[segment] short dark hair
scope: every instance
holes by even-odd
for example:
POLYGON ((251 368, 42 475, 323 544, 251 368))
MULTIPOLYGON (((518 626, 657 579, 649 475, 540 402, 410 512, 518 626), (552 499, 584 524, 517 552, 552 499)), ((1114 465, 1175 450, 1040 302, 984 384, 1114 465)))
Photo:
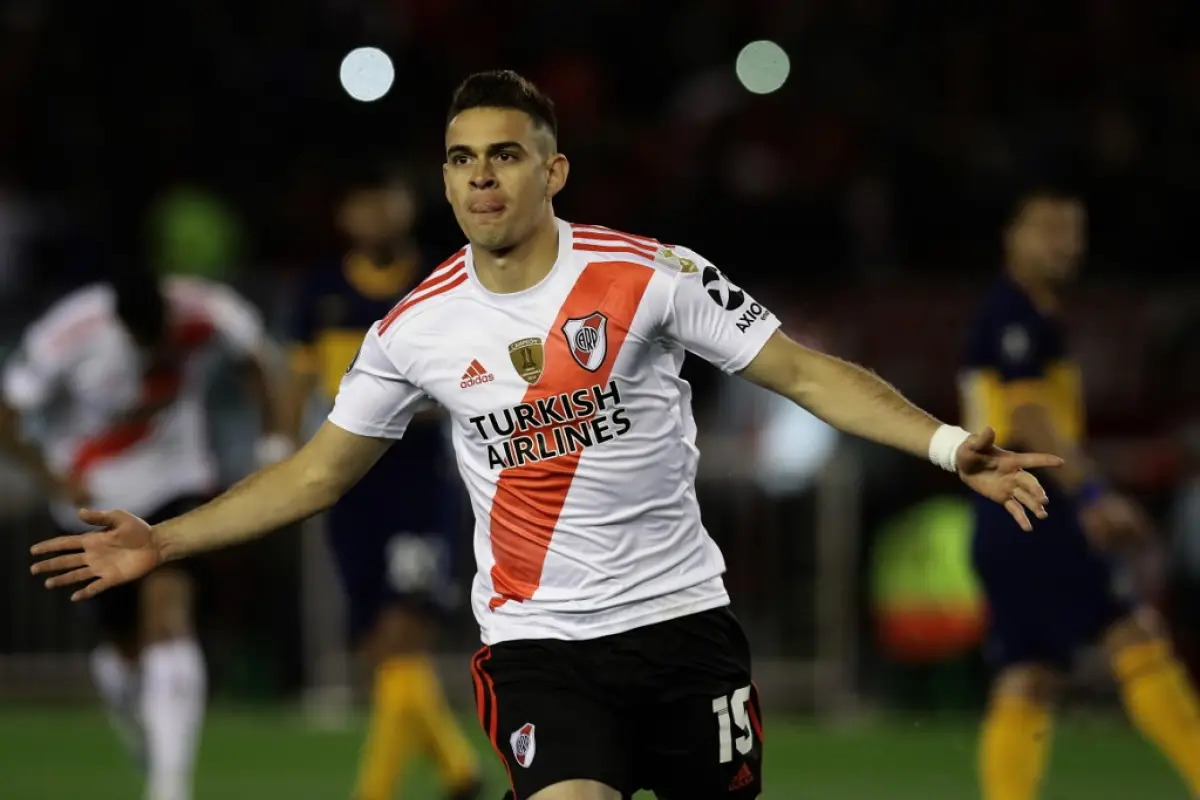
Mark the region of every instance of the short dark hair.
POLYGON ((1081 199, 1081 194, 1065 182, 1041 182, 1025 186, 1013 193, 1008 212, 1007 223, 1012 224, 1018 220, 1030 204, 1040 201, 1063 202, 1073 202, 1081 199))
POLYGON ((167 308, 158 277, 144 266, 122 265, 114 269, 109 281, 115 293, 115 313, 135 341, 142 346, 155 347, 165 340, 167 328, 167 308))
POLYGON ((473 74, 465 79, 454 92, 447 116, 447 124, 463 111, 475 108, 504 108, 522 111, 534 121, 535 125, 547 129, 557 140, 558 126, 553 102, 530 81, 512 70, 497 70, 473 74))

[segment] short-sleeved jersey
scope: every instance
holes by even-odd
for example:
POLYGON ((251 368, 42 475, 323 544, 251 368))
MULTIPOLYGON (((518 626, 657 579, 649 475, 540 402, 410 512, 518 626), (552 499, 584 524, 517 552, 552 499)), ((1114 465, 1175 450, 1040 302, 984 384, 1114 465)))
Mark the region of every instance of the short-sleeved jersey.
POLYGON ((398 439, 424 398, 431 398, 451 412, 457 462, 476 516, 474 547, 478 567, 471 598, 484 643, 533 638, 589 639, 728 604, 722 555, 701 524, 694 482, 698 459, 689 385, 679 377, 686 350, 731 373, 746 368, 779 325, 778 319, 694 251, 593 226, 559 222, 559 255, 550 273, 537 285, 515 294, 492 294, 478 282, 469 246, 448 260, 371 330, 343 382, 329 420, 350 433, 398 439))
POLYGON ((1039 309, 1025 291, 1007 277, 1001 279, 988 294, 969 331, 960 387, 964 426, 973 431, 989 425, 994 428, 1000 445, 1013 445, 1011 425, 1012 412, 1023 403, 1039 403, 1048 409, 1059 433, 1073 443, 1079 441, 1084 432, 1084 415, 1080 372, 1068 355, 1064 328, 1058 318, 1039 309))
MULTIPOLYGON (((41 416, 39 439, 51 469, 80 478, 97 506, 122 508, 143 516, 182 496, 206 493, 216 489, 216 464, 210 451, 204 409, 204 369, 198 356, 209 344, 218 344, 239 355, 257 353, 264 344, 264 328, 258 311, 229 287, 194 278, 167 278, 162 285, 167 304, 169 345, 165 354, 153 361, 136 346, 115 313, 115 293, 109 284, 93 284, 65 296, 26 329, 18 350, 4 365, 2 384, 4 402, 22 414, 41 416)), ((51 511, 62 526, 79 527, 73 507, 53 500, 51 511)))

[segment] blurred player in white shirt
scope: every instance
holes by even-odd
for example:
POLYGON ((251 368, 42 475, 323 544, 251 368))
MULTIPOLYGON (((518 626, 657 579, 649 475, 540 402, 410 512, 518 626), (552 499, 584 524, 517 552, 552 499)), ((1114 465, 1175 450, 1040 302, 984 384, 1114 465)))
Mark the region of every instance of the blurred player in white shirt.
POLYGON ((34 573, 61 572, 49 586, 87 582, 72 597, 81 600, 138 577, 165 561, 259 536, 327 508, 367 472, 430 399, 450 412, 458 464, 474 509, 477 570, 472 599, 485 644, 471 664, 480 719, 520 800, 617 800, 645 787, 670 800, 757 797, 761 790, 762 729, 747 640, 728 607, 722 555, 700 522, 694 484, 698 456, 689 385, 678 376, 686 350, 785 396, 837 428, 931 459, 1029 524, 1024 509, 1044 516, 1042 487, 1023 468, 1059 464, 1053 456, 1012 454, 995 448, 988 430, 972 435, 934 420, 866 370, 800 346, 779 332, 776 317, 695 252, 651 239, 556 219, 552 200, 567 183, 568 161, 558 150, 554 105, 522 77, 508 71, 472 75, 453 97, 446 127, 445 190, 469 246, 448 259, 369 331, 344 380, 329 420, 300 452, 186 517, 153 526, 124 511, 86 513, 84 517, 107 531, 41 543, 34 555, 63 553, 34 566, 34 573))
MULTIPOLYGON (((252 387, 263 400, 264 422, 270 427, 276 417, 266 362, 266 340, 258 311, 229 288, 198 280, 173 278, 161 281, 132 268, 106 282, 86 286, 63 297, 26 329, 18 351, 4 364, 0 410, 0 444, 37 477, 49 494, 52 516, 65 532, 88 530, 77 516, 80 505, 129 507, 148 519, 168 519, 198 506, 217 492, 217 467, 209 447, 204 406, 205 378, 200 356, 212 345, 222 346, 245 361, 252 387), (36 441, 22 434, 36 430, 36 441)), ((191 796, 191 773, 204 712, 206 677, 204 659, 193 634, 191 578, 179 568, 164 568, 105 597, 95 610, 102 640, 90 658, 94 679, 120 734, 146 771, 146 800, 185 800, 191 796)), ((281 438, 264 439, 265 449, 279 449, 281 438)))

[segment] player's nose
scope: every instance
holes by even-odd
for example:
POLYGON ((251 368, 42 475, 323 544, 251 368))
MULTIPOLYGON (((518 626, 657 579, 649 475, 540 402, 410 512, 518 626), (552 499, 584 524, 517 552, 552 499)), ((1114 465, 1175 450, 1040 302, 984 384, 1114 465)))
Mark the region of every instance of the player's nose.
POLYGON ((471 188, 478 190, 492 189, 496 187, 497 183, 495 176, 490 171, 480 170, 471 177, 470 184, 471 188))

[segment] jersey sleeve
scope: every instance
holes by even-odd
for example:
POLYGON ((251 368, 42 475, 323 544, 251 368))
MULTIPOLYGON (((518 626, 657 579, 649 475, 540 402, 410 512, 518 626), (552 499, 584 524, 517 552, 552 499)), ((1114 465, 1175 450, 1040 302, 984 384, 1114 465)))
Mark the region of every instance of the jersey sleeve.
POLYGON ((670 249, 670 258, 680 266, 675 275, 665 322, 665 336, 728 373, 737 373, 749 364, 780 325, 779 319, 747 293, 732 282, 712 263, 687 248, 678 247, 670 249))
POLYGON ((332 410, 328 418, 330 422, 351 433, 378 438, 401 439, 414 414, 429 407, 432 401, 402 374, 387 353, 378 333, 378 322, 369 331, 341 382, 332 410))
POLYGON ((0 380, 0 385, 5 403, 19 412, 31 412, 40 409, 50 401, 65 375, 72 360, 76 356, 75 349, 57 337, 35 325, 23 337, 18 347, 5 362, 0 380))

